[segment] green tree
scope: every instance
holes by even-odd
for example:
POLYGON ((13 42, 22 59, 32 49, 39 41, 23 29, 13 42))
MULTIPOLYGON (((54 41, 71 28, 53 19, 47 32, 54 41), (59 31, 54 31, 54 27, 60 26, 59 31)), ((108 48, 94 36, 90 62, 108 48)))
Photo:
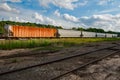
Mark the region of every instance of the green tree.
POLYGON ((91 32, 97 32, 102 33, 106 32, 102 29, 93 28, 89 28, 85 30, 91 32))
POLYGON ((75 27, 73 27, 72 30, 77 30, 77 28, 75 27))

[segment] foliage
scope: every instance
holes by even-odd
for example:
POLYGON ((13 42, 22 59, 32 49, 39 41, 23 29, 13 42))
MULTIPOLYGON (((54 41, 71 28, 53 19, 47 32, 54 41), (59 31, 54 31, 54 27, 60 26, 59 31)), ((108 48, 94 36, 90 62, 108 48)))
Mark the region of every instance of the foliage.
POLYGON ((85 31, 92 32, 105 33, 118 34, 120 34, 119 32, 109 31, 104 31, 103 29, 91 28, 87 28, 87 29, 80 27, 76 28, 76 27, 71 28, 74 30, 85 31))
POLYGON ((120 38, 61 38, 59 39, 38 39, 24 40, 1 40, 0 43, 0 49, 7 50, 7 49, 11 49, 26 48, 30 48, 43 47, 47 48, 48 47, 69 47, 81 45, 85 43, 95 42, 106 41, 120 40, 120 38))
POLYGON ((103 33, 106 32, 102 29, 93 28, 90 28, 86 29, 86 31, 95 32, 103 33))
POLYGON ((73 27, 72 30, 77 30, 77 28, 75 27, 73 27))
POLYGON ((81 28, 79 28, 76 30, 85 31, 85 29, 80 27, 81 28))
POLYGON ((54 28, 58 28, 62 29, 62 26, 58 26, 50 25, 40 24, 27 22, 26 23, 24 22, 20 22, 8 21, 0 21, 0 32, 1 32, 3 27, 5 24, 14 25, 27 26, 33 26, 31 27, 36 26, 34 27, 38 26, 36 27, 41 27, 54 28))

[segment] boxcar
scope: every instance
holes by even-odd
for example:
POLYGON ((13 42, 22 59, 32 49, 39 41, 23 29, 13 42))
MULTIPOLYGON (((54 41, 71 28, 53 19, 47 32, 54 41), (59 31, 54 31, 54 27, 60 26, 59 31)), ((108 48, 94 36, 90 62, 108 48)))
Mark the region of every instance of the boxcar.
POLYGON ((105 33, 97 33, 96 36, 99 37, 107 37, 105 33))
POLYGON ((113 34, 111 34, 107 33, 106 36, 107 37, 113 37, 113 34))
POLYGON ((7 33, 6 37, 12 37, 25 38, 33 38, 46 37, 44 38, 49 37, 56 37, 57 30, 52 28, 43 28, 37 27, 23 26, 19 26, 11 25, 13 26, 9 25, 7 25, 6 24, 5 29, 7 33))
POLYGON ((71 30, 63 29, 58 29, 59 37, 80 37, 80 31, 71 30))
POLYGON ((90 32, 82 31, 83 37, 96 37, 96 33, 94 32, 90 32))
POLYGON ((118 37, 118 34, 113 34, 107 33, 106 36, 109 37, 118 37))

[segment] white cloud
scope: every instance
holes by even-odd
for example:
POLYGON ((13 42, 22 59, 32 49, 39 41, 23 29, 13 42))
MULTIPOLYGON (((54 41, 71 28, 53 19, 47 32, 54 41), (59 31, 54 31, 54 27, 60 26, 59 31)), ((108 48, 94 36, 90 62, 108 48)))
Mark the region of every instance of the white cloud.
POLYGON ((25 20, 18 18, 20 17, 15 17, 15 21, 20 22, 24 22, 25 20))
POLYGON ((41 21, 39 22, 44 22, 43 16, 39 14, 36 12, 35 11, 34 17, 35 19, 41 21))
POLYGON ((78 0, 61 0, 63 1, 59 0, 54 0, 53 4, 62 8, 73 10, 76 6, 77 8, 77 4, 72 3, 74 2, 78 2, 78 0))
POLYGON ((64 14, 63 16, 66 20, 74 22, 79 22, 79 19, 73 16, 68 14, 64 14))
POLYGON ((77 4, 80 6, 85 6, 88 2, 89 1, 85 1, 82 3, 77 4))
POLYGON ((36 12, 33 14, 33 18, 37 21, 36 22, 44 24, 48 24, 57 25, 55 21, 52 19, 48 17, 46 17, 36 12))
POLYGON ((92 18, 94 19, 107 21, 111 20, 113 16, 109 14, 104 14, 100 15, 93 15, 92 18))
POLYGON ((98 4, 98 5, 102 5, 107 4, 107 0, 100 0, 98 4))
POLYGON ((15 13, 19 13, 19 10, 16 9, 11 7, 6 3, 0 3, 0 9, 1 11, 5 11, 15 13))
POLYGON ((72 10, 78 6, 79 5, 77 4, 82 5, 86 3, 81 4, 77 3, 79 0, 39 0, 40 4, 41 5, 45 7, 49 7, 49 4, 52 4, 58 7, 72 10))
POLYGON ((101 14, 105 13, 108 13, 118 11, 120 10, 117 8, 112 8, 114 9, 104 10, 97 13, 103 13, 101 14))
POLYGON ((56 21, 48 17, 46 17, 45 22, 45 23, 55 25, 57 25, 57 23, 55 22, 56 21))
POLYGON ((98 3, 98 5, 104 5, 113 4, 115 0, 99 0, 98 3))
POLYGON ((120 5, 118 5, 118 8, 120 8, 120 5))
POLYGON ((10 21, 23 22, 30 22, 17 16, 15 17, 10 17, 9 19, 10 21))
POLYGON ((0 5, 0 9, 2 9, 6 11, 11 11, 13 9, 9 7, 7 3, 4 3, 0 5))
POLYGON ((57 16, 60 17, 61 15, 59 11, 60 10, 57 10, 53 13, 57 16))
POLYGON ((9 1, 14 3, 15 2, 22 2, 22 0, 1 0, 0 2, 5 2, 9 1))
POLYGON ((39 0, 40 4, 41 5, 45 7, 48 7, 49 4, 53 2, 50 2, 53 0, 39 0))
POLYGON ((119 31, 120 31, 120 14, 116 15, 106 14, 102 14, 100 15, 94 15, 90 17, 84 17, 80 18, 80 20, 84 25, 85 23, 86 27, 92 27, 101 28, 106 30, 119 31))
POLYGON ((76 17, 66 14, 62 15, 61 13, 61 16, 57 18, 55 17, 52 18, 44 16, 36 12, 35 14, 34 12, 32 19, 33 19, 37 20, 35 22, 42 24, 49 24, 57 26, 61 26, 68 29, 76 26, 77 27, 80 25, 78 21, 77 23, 78 19, 76 17), (65 21, 64 15, 68 15, 66 17, 66 19, 65 21), (67 19, 68 19, 68 20, 67 21, 67 19), (69 24, 69 25, 68 26, 68 24, 69 24))
POLYGON ((82 16, 81 19, 88 20, 90 18, 86 16, 82 16))
POLYGON ((23 2, 20 0, 9 0, 12 2, 23 2))

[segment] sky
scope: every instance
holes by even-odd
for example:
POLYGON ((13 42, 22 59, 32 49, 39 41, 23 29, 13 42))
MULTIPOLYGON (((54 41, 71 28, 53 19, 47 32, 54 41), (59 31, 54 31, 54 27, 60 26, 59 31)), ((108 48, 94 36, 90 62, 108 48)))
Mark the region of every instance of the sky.
POLYGON ((44 24, 48 24, 57 26, 61 26, 66 29, 69 29, 73 27, 77 27, 90 28, 90 27, 95 28, 100 28, 105 30, 106 31, 110 31, 108 30, 120 32, 120 0, 0 0, 0 21, 5 20, 15 21, 22 22, 28 22, 44 24))

